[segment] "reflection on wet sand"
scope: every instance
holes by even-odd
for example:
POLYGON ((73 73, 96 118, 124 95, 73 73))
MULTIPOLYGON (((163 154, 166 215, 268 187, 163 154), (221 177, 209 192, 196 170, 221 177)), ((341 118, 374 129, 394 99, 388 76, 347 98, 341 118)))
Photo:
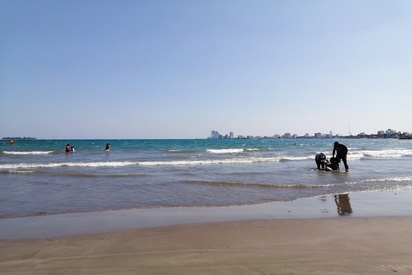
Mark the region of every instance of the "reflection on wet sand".
POLYGON ((352 213, 352 209, 350 203, 349 195, 347 194, 338 194, 334 196, 335 198, 335 202, 337 206, 337 210, 339 215, 349 215, 352 213))

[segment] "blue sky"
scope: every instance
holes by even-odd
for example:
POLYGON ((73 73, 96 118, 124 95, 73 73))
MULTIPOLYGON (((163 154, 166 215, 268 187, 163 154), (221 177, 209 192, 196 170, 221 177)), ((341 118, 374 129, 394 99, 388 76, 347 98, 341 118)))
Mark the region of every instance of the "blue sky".
POLYGON ((238 135, 273 135, 288 132, 303 135, 318 132, 340 134, 357 133, 372 133, 390 128, 400 131, 412 132, 412 34, 412 1, 403 0, 267 1, 238 0, 178 1, 169 0, 133 1, 108 1, 0 0, 0 136, 33 136, 39 138, 203 138, 209 136, 211 130, 238 135))

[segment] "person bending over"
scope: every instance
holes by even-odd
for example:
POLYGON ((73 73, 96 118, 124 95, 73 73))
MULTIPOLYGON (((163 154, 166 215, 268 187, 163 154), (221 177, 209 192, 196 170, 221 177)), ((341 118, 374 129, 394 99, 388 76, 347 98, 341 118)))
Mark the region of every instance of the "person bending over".
POLYGON ((349 170, 349 168, 347 162, 347 156, 348 150, 346 146, 338 142, 334 142, 334 145, 332 155, 334 157, 336 151, 336 157, 340 163, 340 160, 342 160, 345 167, 345 171, 348 172, 349 170))
POLYGON ((318 170, 321 169, 320 167, 322 167, 322 171, 323 170, 325 169, 326 157, 324 153, 317 153, 315 156, 315 160, 317 167, 318 170))

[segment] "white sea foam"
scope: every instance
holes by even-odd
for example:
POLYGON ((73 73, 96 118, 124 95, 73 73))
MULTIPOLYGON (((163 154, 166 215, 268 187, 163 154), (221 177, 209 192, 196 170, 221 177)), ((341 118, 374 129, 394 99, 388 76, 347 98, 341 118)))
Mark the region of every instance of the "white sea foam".
POLYGON ((363 158, 364 158, 364 154, 360 153, 356 153, 358 152, 354 153, 349 153, 347 156, 348 159, 353 160, 359 160, 363 158))
POLYGON ((0 164, 0 169, 25 169, 48 168, 73 167, 97 168, 100 167, 120 167, 137 165, 144 166, 184 166, 207 165, 234 164, 246 164, 266 162, 278 162, 282 160, 282 157, 274 157, 270 158, 242 158, 224 159, 218 160, 214 159, 198 160, 185 160, 177 161, 179 160, 169 161, 130 161, 108 162, 73 162, 51 163, 26 163, 4 164, 0 164))
POLYGON ((314 157, 312 156, 306 156, 308 157, 302 156, 293 156, 295 157, 289 156, 284 156, 279 158, 284 161, 299 161, 303 160, 314 159, 314 157))
POLYGON ((401 176, 399 177, 392 177, 382 178, 366 179, 365 182, 412 182, 412 176, 401 176))
POLYGON ((253 157, 249 158, 240 158, 216 159, 194 160, 168 161, 147 161, 139 162, 138 165, 145 166, 185 166, 206 165, 210 165, 233 164, 243 164, 262 163, 279 162, 285 158, 281 157, 268 157, 266 158, 253 157))
POLYGON ((0 169, 26 169, 47 168, 71 167, 89 167, 93 168, 102 167, 120 167, 133 165, 137 165, 139 163, 137 162, 121 161, 123 162, 73 162, 51 163, 26 163, 6 164, 2 164, 0 165, 0 169))
POLYGON ((247 164, 263 162, 279 162, 280 158, 246 158, 242 159, 238 158, 236 159, 232 159, 210 160, 203 160, 195 161, 197 160, 187 161, 178 161, 164 162, 160 161, 154 162, 143 162, 138 164, 143 165, 209 165, 230 164, 247 164))
MULTIPOLYGON (((83 167, 88 168, 110 167, 141 166, 185 166, 208 165, 219 165, 242 164, 265 163, 272 163, 286 161, 301 161, 314 159, 312 155, 291 156, 285 155, 277 155, 279 156, 267 157, 228 157, 223 159, 207 158, 209 159, 172 160, 137 161, 135 161, 80 162, 66 162, 32 163, 22 163, 0 164, 0 169, 25 169, 48 168, 71 167, 83 167)), ((361 159, 366 157, 371 158, 397 158, 405 156, 412 156, 412 150, 391 149, 393 150, 369 151, 359 151, 349 154, 348 157, 351 160, 361 159)), ((246 152, 241 148, 236 149, 208 149, 208 152, 215 154, 233 154, 246 152)), ((21 152, 24 154, 48 154, 54 151, 32 151, 30 152, 21 152)), ((411 180, 409 177, 405 180, 411 180)))
POLYGON ((49 154, 53 153, 53 151, 3 151, 3 154, 10 155, 42 155, 49 154))
POLYGON ((401 176, 397 177, 389 177, 375 178, 371 178, 365 179, 358 181, 348 182, 345 184, 351 185, 355 185, 366 182, 368 183, 379 182, 407 182, 412 182, 412 176, 401 176))
POLYGON ((408 156, 412 156, 412 150, 408 149, 388 149, 386 150, 360 150, 348 155, 349 156, 353 159, 370 158, 398 158, 408 156))
POLYGON ((34 171, 30 170, 9 170, 6 172, 16 174, 27 174, 34 173, 34 171))
POLYGON ((207 149, 208 154, 209 153, 216 154, 227 154, 242 153, 246 151, 242 148, 233 148, 231 149, 207 149))

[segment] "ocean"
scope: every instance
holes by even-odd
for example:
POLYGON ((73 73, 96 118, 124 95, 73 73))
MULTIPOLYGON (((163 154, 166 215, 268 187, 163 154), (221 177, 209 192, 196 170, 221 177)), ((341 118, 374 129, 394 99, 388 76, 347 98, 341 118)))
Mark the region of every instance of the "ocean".
POLYGON ((345 173, 342 162, 340 172, 317 171, 314 157, 317 152, 322 152, 331 158, 334 139, 191 139, 187 140, 16 140, 13 146, 6 140, 0 140, 0 219, 8 218, 127 209, 177 207, 203 207, 245 205, 252 205, 269 202, 287 201, 324 195, 360 192, 399 190, 412 190, 412 140, 384 139, 338 139, 349 148, 348 156, 349 172, 345 173), (66 144, 73 146, 76 152, 65 153, 66 144), (111 152, 104 152, 106 143, 111 143, 111 152))

